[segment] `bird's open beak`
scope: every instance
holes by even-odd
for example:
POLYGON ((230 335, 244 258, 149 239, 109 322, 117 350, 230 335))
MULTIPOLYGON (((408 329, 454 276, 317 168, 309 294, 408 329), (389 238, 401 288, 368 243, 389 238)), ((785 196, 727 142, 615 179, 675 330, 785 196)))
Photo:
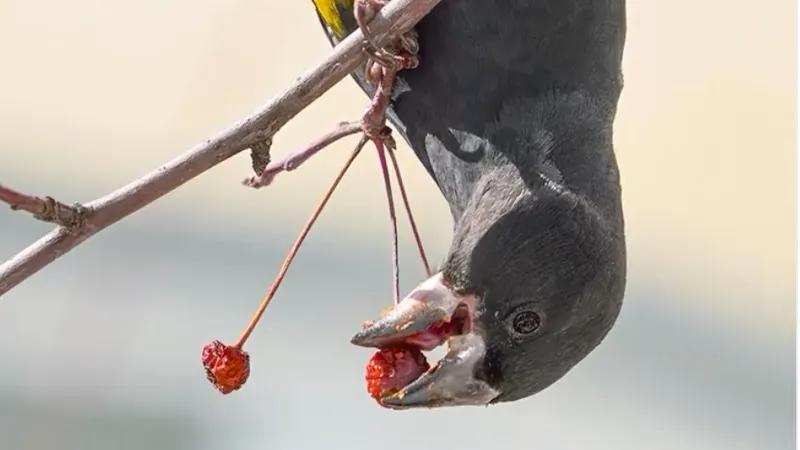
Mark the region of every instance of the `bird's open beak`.
POLYGON ((409 408, 429 408, 465 405, 486 405, 500 394, 483 380, 475 379, 476 370, 484 360, 486 348, 480 325, 476 319, 474 296, 457 294, 444 282, 441 274, 437 274, 423 282, 381 319, 364 328, 351 339, 352 343, 360 346, 382 348, 393 345, 405 344, 417 346, 424 350, 430 350, 444 343, 448 345, 448 353, 425 374, 393 395, 383 398, 382 403, 389 407, 402 409, 409 408))

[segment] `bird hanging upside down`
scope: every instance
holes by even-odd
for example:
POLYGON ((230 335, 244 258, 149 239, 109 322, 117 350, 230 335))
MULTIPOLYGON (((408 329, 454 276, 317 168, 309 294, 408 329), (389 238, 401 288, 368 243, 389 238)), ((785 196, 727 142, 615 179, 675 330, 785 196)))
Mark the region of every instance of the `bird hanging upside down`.
MULTIPOLYGON (((388 120, 412 148, 449 203, 454 223, 454 237, 440 271, 419 285, 382 318, 360 330, 351 341, 359 346, 429 350, 446 342, 449 352, 431 369, 379 399, 383 405, 394 408, 482 405, 514 401, 536 394, 559 380, 601 343, 614 324, 621 310, 626 278, 626 254, 619 174, 613 148, 613 124, 622 87, 621 63, 626 33, 625 0, 443 0, 415 29, 387 49, 372 48, 373 64, 353 75, 361 88, 374 97, 383 77, 375 75, 376 63, 391 80, 390 94, 385 95, 388 120)), ((387 0, 312 0, 333 45, 364 24, 387 0)), ((364 119, 382 120, 381 109, 371 107, 364 119)))

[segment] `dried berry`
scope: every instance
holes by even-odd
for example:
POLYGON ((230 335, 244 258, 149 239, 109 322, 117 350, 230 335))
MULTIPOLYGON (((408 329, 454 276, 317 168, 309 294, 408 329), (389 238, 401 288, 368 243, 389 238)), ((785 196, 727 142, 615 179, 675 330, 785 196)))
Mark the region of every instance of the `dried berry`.
POLYGON ((240 388, 247 380, 250 374, 249 357, 248 353, 237 347, 233 346, 229 346, 219 341, 213 341, 204 347, 202 353, 202 361, 209 381, 223 394, 228 394, 240 388))
POLYGON ((425 356, 418 348, 410 346, 390 347, 379 350, 370 358, 366 366, 366 374, 367 390, 370 395, 380 403, 382 398, 395 393, 418 378, 430 368, 425 356))

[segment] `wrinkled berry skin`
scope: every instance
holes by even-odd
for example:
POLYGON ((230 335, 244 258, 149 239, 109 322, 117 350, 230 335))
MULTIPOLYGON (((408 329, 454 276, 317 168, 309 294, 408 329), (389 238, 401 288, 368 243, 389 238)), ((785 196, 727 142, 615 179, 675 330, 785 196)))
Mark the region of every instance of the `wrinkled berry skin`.
POLYGON ((418 348, 409 346, 401 347, 388 347, 375 352, 367 362, 365 375, 368 393, 380 404, 382 398, 395 393, 418 378, 430 368, 426 358, 418 348))
POLYGON ((249 357, 248 353, 236 347, 226 345, 219 341, 213 341, 204 347, 202 353, 202 362, 206 372, 208 380, 223 394, 228 394, 239 389, 247 380, 250 374, 249 357))

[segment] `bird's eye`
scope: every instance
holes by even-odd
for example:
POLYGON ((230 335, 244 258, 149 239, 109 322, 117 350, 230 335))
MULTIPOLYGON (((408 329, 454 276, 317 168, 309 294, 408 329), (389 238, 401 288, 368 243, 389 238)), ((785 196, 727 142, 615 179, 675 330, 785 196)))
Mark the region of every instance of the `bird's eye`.
POLYGON ((515 336, 520 338, 529 336, 535 333, 542 326, 542 319, 540 315, 532 309, 526 308, 520 308, 511 313, 506 320, 507 326, 509 329, 515 336))

